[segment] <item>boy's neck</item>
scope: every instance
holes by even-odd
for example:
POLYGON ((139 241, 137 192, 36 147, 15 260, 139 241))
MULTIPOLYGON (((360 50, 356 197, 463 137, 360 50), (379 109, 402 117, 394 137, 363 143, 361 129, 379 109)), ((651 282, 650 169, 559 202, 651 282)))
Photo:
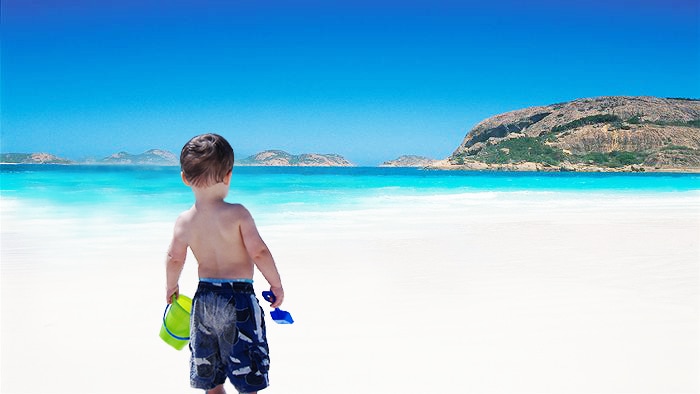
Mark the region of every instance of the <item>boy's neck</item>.
POLYGON ((196 205, 208 205, 221 203, 227 195, 229 189, 228 185, 223 183, 219 183, 206 187, 191 187, 195 195, 196 205))

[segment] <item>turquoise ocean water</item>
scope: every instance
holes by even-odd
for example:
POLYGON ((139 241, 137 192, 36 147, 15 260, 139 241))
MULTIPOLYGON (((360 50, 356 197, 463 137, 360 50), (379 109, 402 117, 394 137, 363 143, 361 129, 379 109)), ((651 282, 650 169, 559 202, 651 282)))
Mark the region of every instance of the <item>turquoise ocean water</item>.
MULTIPOLYGON (((487 192, 572 193, 632 195, 696 192, 700 189, 700 174, 662 173, 551 173, 439 171, 408 168, 384 168, 236 167, 228 201, 243 203, 253 211, 272 214, 287 211, 354 209, 376 198, 410 196, 428 196, 487 192)), ((0 165, 0 196, 7 201, 18 201, 38 206, 53 208, 56 214, 77 215, 103 213, 122 215, 162 214, 169 216, 190 206, 193 201, 192 192, 181 182, 178 167, 139 166, 40 165, 0 165)))

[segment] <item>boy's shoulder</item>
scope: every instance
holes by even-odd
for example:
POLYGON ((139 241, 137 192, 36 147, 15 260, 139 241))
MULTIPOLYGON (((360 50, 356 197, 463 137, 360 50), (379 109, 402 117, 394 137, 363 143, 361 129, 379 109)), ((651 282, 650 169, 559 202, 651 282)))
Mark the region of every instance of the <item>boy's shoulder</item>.
POLYGON ((242 204, 232 203, 226 203, 222 208, 218 216, 223 219, 227 222, 231 224, 239 224, 246 223, 252 220, 252 217, 250 213, 242 204))
POLYGON ((241 218, 250 217, 251 215, 247 208, 243 205, 239 203, 231 203, 225 202, 224 208, 225 214, 230 215, 236 218, 241 218))
POLYGON ((240 212, 248 212, 248 211, 244 205, 239 203, 230 203, 226 202, 225 205, 229 210, 240 212))

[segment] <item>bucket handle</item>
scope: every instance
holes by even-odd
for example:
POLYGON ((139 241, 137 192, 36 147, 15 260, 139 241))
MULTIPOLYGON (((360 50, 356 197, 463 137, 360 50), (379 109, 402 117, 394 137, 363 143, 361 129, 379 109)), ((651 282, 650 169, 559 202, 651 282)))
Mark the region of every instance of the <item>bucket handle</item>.
POLYGON ((168 308, 172 306, 172 305, 168 304, 170 305, 166 305, 164 312, 163 319, 163 326, 168 334, 174 338, 178 340, 182 340, 185 341, 190 339, 190 337, 181 337, 175 334, 168 329, 166 322, 166 317, 168 310, 168 308))

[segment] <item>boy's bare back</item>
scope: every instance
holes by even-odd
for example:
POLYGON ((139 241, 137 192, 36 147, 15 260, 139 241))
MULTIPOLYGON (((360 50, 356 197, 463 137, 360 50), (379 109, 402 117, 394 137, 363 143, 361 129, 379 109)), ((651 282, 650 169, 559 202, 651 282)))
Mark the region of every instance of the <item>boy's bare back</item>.
POLYGON ((188 245, 192 251, 198 263, 199 278, 210 278, 233 279, 244 278, 253 279, 254 264, 246 246, 250 247, 252 251, 264 248, 264 244, 258 233, 250 213, 241 204, 230 204, 222 202, 211 206, 194 206, 189 210, 181 214, 175 224, 175 239, 182 245, 188 245))

